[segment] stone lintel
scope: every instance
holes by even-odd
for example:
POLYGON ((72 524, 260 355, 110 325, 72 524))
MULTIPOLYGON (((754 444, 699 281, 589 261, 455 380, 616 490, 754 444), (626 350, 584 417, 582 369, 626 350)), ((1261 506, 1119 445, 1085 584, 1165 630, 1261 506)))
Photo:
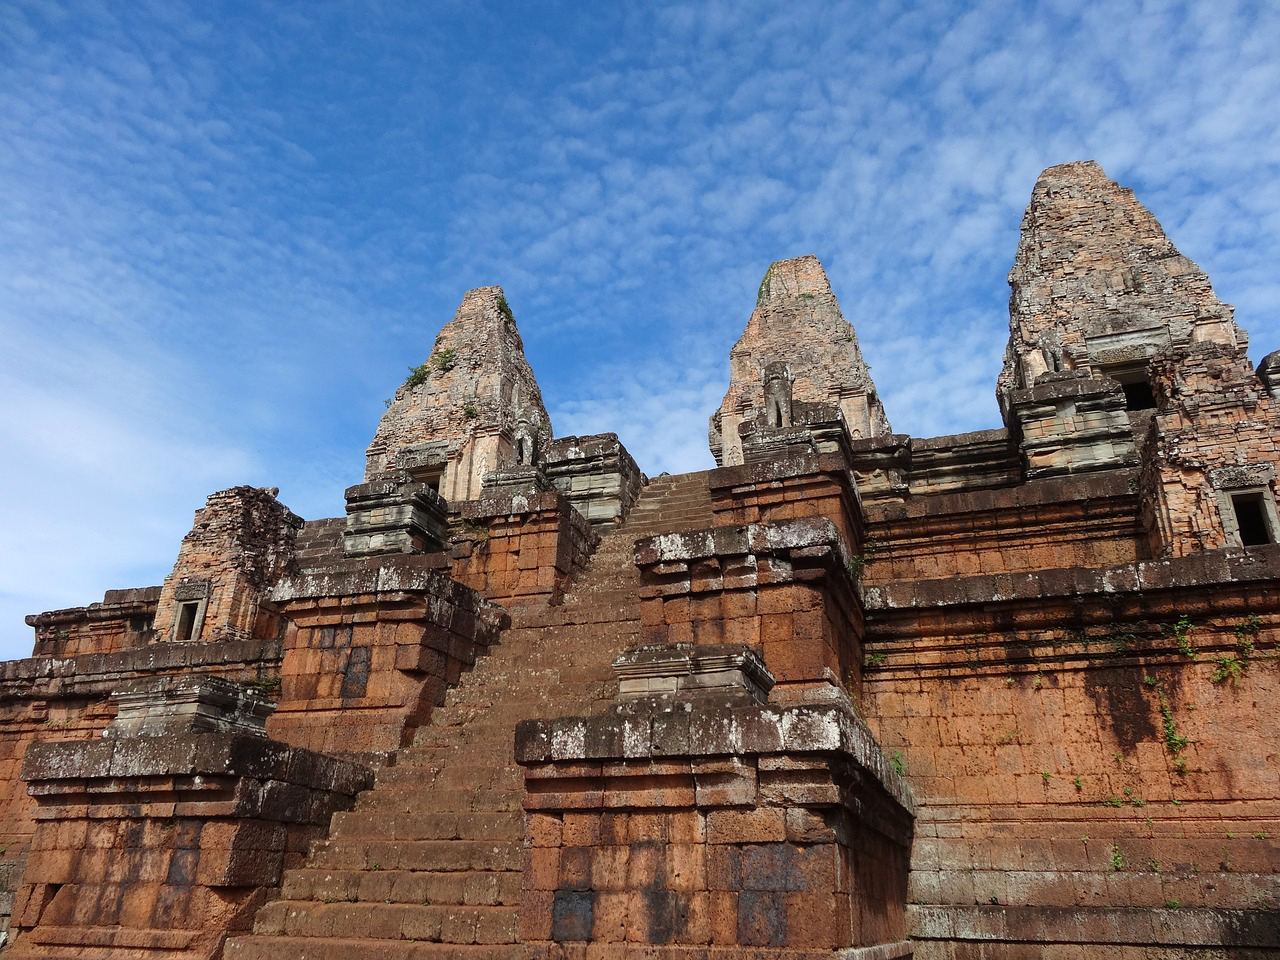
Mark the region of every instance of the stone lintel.
POLYGON ((912 936, 917 940, 942 940, 953 944, 983 942, 1041 942, 1046 930, 1055 930, 1054 941, 1065 945, 1079 944, 1091 951, 1105 945, 1129 945, 1153 947, 1266 949, 1268 953, 1280 947, 1280 926, 1276 922, 1274 911, 1259 909, 1227 909, 1190 906, 1150 907, 1118 907, 924 904, 907 906, 912 936))
POLYGON ((115 739, 138 736, 164 736, 183 733, 218 732, 265 736, 265 721, 275 706, 263 692, 221 677, 207 677, 152 678, 136 681, 112 695, 118 706, 117 716, 102 734, 105 738, 115 739))
POLYGON ((536 466, 511 466, 486 473, 483 478, 481 495, 482 499, 494 499, 535 495, 549 491, 552 487, 543 469, 536 466))
POLYGON ((442 554, 418 555, 399 554, 372 558, 354 558, 318 567, 303 573, 284 578, 271 590, 270 599, 278 604, 322 597, 347 598, 388 593, 449 593, 461 587, 447 577, 448 559, 442 554))
POLYGON ((703 705, 690 701, 647 701, 620 704, 604 715, 521 721, 516 728, 515 760, 523 766, 588 764, 627 759, 672 760, 683 758, 717 758, 775 757, 779 763, 797 763, 804 756, 841 755, 869 773, 905 813, 914 815, 915 803, 911 789, 889 762, 863 720, 846 704, 834 703, 791 705, 703 705))
POLYGON ((456 505, 459 514, 464 521, 475 523, 483 523, 500 518, 536 513, 561 512, 568 509, 567 501, 556 491, 545 491, 532 494, 513 494, 481 498, 461 502, 456 505))
MULTIPOLYGON (((138 737, 82 742, 33 743, 27 750, 21 777, 42 797, 64 792, 84 793, 86 781, 136 782, 151 779, 196 778, 190 782, 198 787, 201 778, 247 778, 261 782, 274 781, 352 797, 372 784, 372 772, 363 765, 331 757, 260 736, 221 732, 175 734, 162 737, 138 737)), ((233 806, 264 816, 263 797, 250 792, 239 794, 233 806)), ((310 815, 307 809, 288 810, 284 804, 269 818, 302 822, 310 815)), ((90 791, 103 803, 117 802, 116 790, 90 791)))
POLYGON ((1000 603, 1031 603, 1043 606, 1050 617, 1060 617, 1059 610, 1050 610, 1048 601, 1056 599, 1074 602, 1086 597, 1113 604, 1129 595, 1140 598, 1146 606, 1154 605, 1160 593, 1186 590, 1215 591, 1215 598, 1224 603, 1227 596, 1271 591, 1280 580, 1280 545, 1273 544, 1255 547, 1233 548, 1104 568, 1067 568, 1022 573, 981 575, 940 580, 921 580, 869 586, 863 588, 863 603, 869 615, 878 612, 1000 603))
POLYGON ((764 703, 775 681, 757 652, 746 646, 730 644, 695 646, 691 644, 651 645, 632 648, 614 660, 613 667, 619 681, 618 700, 660 696, 703 696, 713 694, 750 702, 764 703))
POLYGON ((634 549, 635 563, 643 569, 663 564, 683 564, 726 556, 788 554, 804 557, 831 556, 844 564, 852 554, 833 522, 825 517, 808 517, 763 524, 749 524, 662 535, 638 540, 634 549))

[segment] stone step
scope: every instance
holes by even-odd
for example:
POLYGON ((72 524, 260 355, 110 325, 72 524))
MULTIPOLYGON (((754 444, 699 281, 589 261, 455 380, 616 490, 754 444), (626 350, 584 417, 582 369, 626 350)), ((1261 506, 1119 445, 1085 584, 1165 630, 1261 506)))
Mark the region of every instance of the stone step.
POLYGON ((282 899, 333 902, 411 903, 415 904, 518 905, 521 891, 521 874, 517 872, 473 871, 444 872, 389 870, 342 870, 302 867, 288 872, 281 893, 282 899))
POLYGON ((523 852, 522 770, 514 762, 514 732, 519 720, 600 712, 617 692, 611 662, 640 639, 639 573, 633 562, 637 539, 712 525, 706 473, 653 480, 625 524, 607 534, 559 607, 531 606, 515 610, 500 643, 464 677, 391 765, 380 771, 375 786, 358 798, 354 810, 334 816, 329 838, 315 845, 305 865, 286 873, 282 897, 259 912, 255 935, 230 940, 225 955, 231 960, 278 960, 283 955, 325 960, 352 958, 399 960, 420 957, 513 957, 523 852))
POLYGON ((439 812, 388 815, 364 811, 335 813, 330 830, 331 841, 374 839, 409 840, 475 840, 520 841, 524 835, 523 821, 519 818, 491 813, 459 813, 439 812))
POLYGON ((517 842, 490 840, 403 840, 351 838, 330 841, 313 851, 307 866, 352 870, 361 869, 376 872, 381 870, 458 871, 519 871, 521 867, 521 845, 517 842))
POLYGON ((381 788, 375 788, 364 792, 357 799, 355 810, 362 812, 378 810, 387 813, 418 813, 432 810, 455 813, 475 812, 506 813, 522 810, 520 792, 488 788, 468 789, 440 789, 424 791, 411 786, 381 788))
POLYGON ((264 906, 257 915, 254 927, 255 935, 309 938, 334 938, 419 941, 456 944, 512 944, 517 942, 517 913, 515 907, 386 903, 319 903, 312 901, 279 900, 264 906))
POLYGON ((275 937, 257 936, 242 936, 229 940, 223 954, 225 960, 358 960, 516 960, 520 954, 509 944, 485 945, 444 944, 440 943, 337 938, 320 941, 298 942, 275 937))

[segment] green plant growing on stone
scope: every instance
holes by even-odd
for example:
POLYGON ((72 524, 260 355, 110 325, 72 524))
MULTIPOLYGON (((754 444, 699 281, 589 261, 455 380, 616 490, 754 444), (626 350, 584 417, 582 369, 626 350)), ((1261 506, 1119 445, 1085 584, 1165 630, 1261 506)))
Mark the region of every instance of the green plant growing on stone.
POLYGON ((846 569, 851 579, 860 580, 868 563, 873 559, 879 548, 878 541, 874 538, 869 538, 863 542, 861 552, 850 556, 846 563, 846 569))
POLYGON ((1041 771, 1040 774, 1042 781, 1045 786, 1049 785, 1051 777, 1049 771, 1041 771))
POLYGON ((1132 625, 1112 627, 1106 638, 1116 652, 1125 652, 1137 642, 1137 635, 1132 625))
POLYGON ((499 295, 496 305, 499 312, 507 321, 514 324, 514 317, 510 307, 504 295, 499 295))
POLYGON ((409 368, 409 374, 403 385, 406 388, 411 389, 421 385, 428 380, 432 367, 432 361, 428 360, 417 366, 409 368))
POLYGON ((1234 654, 1225 654, 1212 658, 1216 666, 1211 678, 1214 684, 1227 683, 1237 686, 1250 665, 1250 661, 1256 651, 1256 639, 1260 630, 1261 623, 1257 615, 1252 615, 1232 628, 1236 640, 1234 654))
POLYGON ((1164 904, 1165 909, 1173 910, 1177 910, 1179 908, 1180 904, 1178 900, 1166 900, 1164 904))
POLYGON ((1164 633, 1173 637, 1181 653, 1190 659, 1195 659, 1197 654, 1195 649, 1191 642, 1192 623, 1186 615, 1182 615, 1171 625, 1163 625, 1161 629, 1164 633))
POLYGON ((431 359, 432 364, 439 372, 446 372, 453 369, 456 364, 457 359, 455 350, 451 348, 446 348, 436 352, 431 359))
POLYGON ((1176 758, 1189 743, 1189 739, 1178 734, 1176 724, 1171 707, 1162 692, 1160 704, 1160 711, 1162 719, 1162 732, 1167 751, 1176 758))
POLYGON ((1210 680, 1216 684, 1227 683, 1233 686, 1238 685, 1245 672, 1247 662, 1233 655, 1223 655, 1212 658, 1216 666, 1210 680))
POLYGON ((874 669, 884 662, 886 658, 886 654, 878 652, 867 654, 864 660, 864 667, 870 669, 874 669))
POLYGON ((771 289, 771 282, 772 264, 766 271, 758 288, 757 295, 756 306, 758 307, 769 297, 771 289))
POLYGON ((1111 852, 1110 862, 1112 871, 1119 871, 1125 868, 1126 862, 1122 852, 1117 846, 1113 846, 1111 852))
POLYGON ((467 419, 476 419, 479 415, 479 410, 473 403, 465 403, 462 408, 463 415, 467 419))
POLYGON ((1078 792, 1082 792, 1082 781, 1081 777, 1077 776, 1073 779, 1074 788, 1078 792))
POLYGON ((906 770, 906 762, 901 750, 893 750, 888 759, 890 766, 900 775, 904 775, 906 770))

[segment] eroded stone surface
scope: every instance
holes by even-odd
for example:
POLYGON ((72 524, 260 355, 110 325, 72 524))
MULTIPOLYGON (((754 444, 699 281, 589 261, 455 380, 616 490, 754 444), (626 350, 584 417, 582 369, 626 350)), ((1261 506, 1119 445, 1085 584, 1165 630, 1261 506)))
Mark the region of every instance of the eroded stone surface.
POLYGON ((1234 321, 1232 307, 1218 300, 1206 275, 1174 247, 1153 215, 1137 201, 1132 191, 1110 180, 1099 165, 1091 161, 1064 164, 1046 169, 1037 181, 1023 219, 1020 242, 1010 274, 1010 340, 997 386, 1002 408, 1008 413, 1010 392, 1033 386, 1043 373, 1081 369, 1096 377, 1119 374, 1122 379, 1140 374, 1154 353, 1171 346, 1184 347, 1192 342, 1213 341, 1244 351, 1248 339, 1234 321))
POLYGON ((524 355, 522 341, 501 287, 491 286, 468 290, 453 319, 442 329, 421 371, 398 389, 368 448, 365 480, 372 481, 399 470, 407 470, 415 479, 432 484, 447 501, 479 498, 485 474, 509 465, 538 463, 541 449, 551 439, 551 425, 535 378, 524 355))
POLYGON ((710 418, 710 446, 718 464, 730 466, 746 462, 738 427, 760 417, 764 427, 783 428, 817 418, 804 405, 823 405, 837 409, 854 439, 890 434, 889 424, 859 347, 852 325, 844 317, 820 262, 813 255, 772 263, 761 282, 756 305, 743 334, 730 353, 730 386, 719 410, 710 418))

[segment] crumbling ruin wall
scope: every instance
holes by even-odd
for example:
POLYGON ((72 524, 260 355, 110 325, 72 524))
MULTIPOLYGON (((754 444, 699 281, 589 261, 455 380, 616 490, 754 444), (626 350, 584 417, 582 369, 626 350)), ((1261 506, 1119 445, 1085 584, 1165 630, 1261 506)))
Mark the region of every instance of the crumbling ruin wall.
POLYGON ((1205 550, 1280 542, 1280 520, 1277 516, 1277 468, 1280 464, 1280 410, 1245 355, 1228 346, 1203 342, 1180 352, 1163 353, 1152 363, 1158 406, 1144 451, 1142 482, 1144 517, 1153 556, 1182 556, 1205 550))
POLYGON ((296 536, 303 522, 275 498, 277 490, 240 486, 210 495, 204 508, 197 512, 192 530, 184 537, 174 569, 166 578, 157 603, 153 629, 157 637, 176 642, 215 642, 228 639, 246 639, 257 634, 260 618, 270 613, 262 607, 266 590, 279 578, 294 569, 296 536))

